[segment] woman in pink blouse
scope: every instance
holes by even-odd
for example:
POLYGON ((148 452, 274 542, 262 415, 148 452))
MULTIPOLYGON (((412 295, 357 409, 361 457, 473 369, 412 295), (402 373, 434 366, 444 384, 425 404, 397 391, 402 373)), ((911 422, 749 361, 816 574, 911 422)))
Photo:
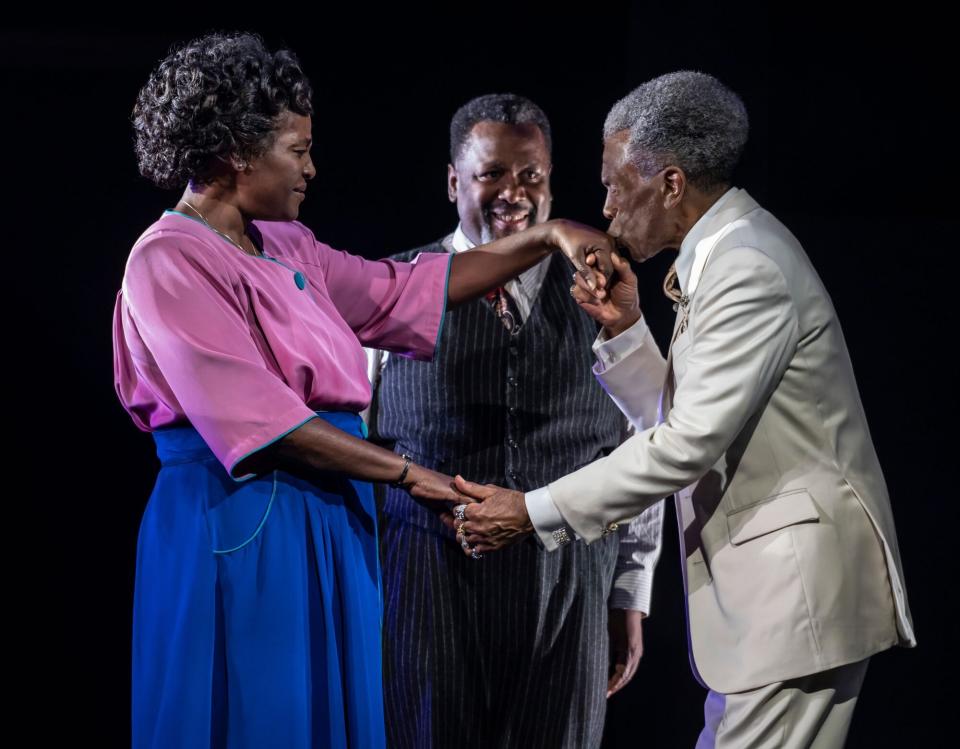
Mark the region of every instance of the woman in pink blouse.
POLYGON ((161 62, 140 94, 133 114, 140 172, 163 188, 185 188, 177 203, 145 231, 131 250, 114 316, 115 383, 118 396, 138 427, 154 435, 162 468, 142 522, 138 545, 133 654, 133 738, 135 746, 382 746, 384 742, 381 689, 379 571, 371 481, 402 483, 413 496, 446 510, 448 502, 461 500, 449 478, 366 442, 358 413, 370 403, 363 345, 430 360, 447 307, 478 297, 559 248, 586 274, 585 255, 612 249, 607 235, 565 222, 552 222, 460 255, 423 255, 411 264, 367 260, 324 246, 296 219, 315 169, 311 159, 311 88, 290 51, 271 52, 253 35, 211 35, 182 46, 161 62))

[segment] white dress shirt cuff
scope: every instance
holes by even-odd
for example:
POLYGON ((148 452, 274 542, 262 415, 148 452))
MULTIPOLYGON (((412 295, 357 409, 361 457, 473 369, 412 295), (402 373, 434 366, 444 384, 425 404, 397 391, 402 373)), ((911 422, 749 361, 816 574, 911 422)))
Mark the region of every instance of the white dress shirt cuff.
POLYGON ((648 327, 642 315, 634 324, 613 338, 608 338, 604 329, 602 328, 592 347, 598 363, 594 367, 594 372, 598 374, 603 372, 609 367, 619 362, 641 347, 644 343, 648 334, 648 327))
POLYGON ((652 593, 653 571, 642 569, 626 569, 615 572, 613 585, 608 602, 608 607, 617 609, 638 610, 649 616, 652 593))
POLYGON ((554 502, 547 486, 525 493, 525 503, 528 514, 537 536, 544 548, 548 551, 552 551, 575 538, 573 531, 568 528, 554 502))

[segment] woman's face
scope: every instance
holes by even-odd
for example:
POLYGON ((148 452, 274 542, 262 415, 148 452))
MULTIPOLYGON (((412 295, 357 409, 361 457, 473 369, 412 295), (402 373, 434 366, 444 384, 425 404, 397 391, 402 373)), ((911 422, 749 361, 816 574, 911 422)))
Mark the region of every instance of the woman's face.
POLYGON ((297 218, 300 206, 304 199, 307 182, 315 176, 316 171, 310 156, 311 140, 311 117, 294 113, 288 110, 279 117, 272 145, 261 155, 251 160, 247 169, 237 175, 237 193, 242 211, 253 218, 262 220, 289 221, 297 218))

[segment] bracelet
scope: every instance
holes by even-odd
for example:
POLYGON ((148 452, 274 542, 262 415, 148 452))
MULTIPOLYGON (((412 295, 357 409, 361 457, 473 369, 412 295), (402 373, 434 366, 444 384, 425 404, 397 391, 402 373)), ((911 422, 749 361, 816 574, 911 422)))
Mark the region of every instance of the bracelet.
POLYGON ((411 464, 411 457, 405 453, 401 456, 404 462, 402 470, 397 480, 391 483, 391 486, 398 488, 402 488, 411 464))

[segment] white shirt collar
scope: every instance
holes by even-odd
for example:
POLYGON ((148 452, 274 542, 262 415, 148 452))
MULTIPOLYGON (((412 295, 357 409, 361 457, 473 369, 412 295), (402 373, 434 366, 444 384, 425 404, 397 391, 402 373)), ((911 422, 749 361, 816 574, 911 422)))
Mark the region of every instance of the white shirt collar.
POLYGON ((707 234, 711 220, 741 189, 732 186, 698 220, 683 239, 675 265, 680 289, 685 296, 691 297, 695 291, 704 267, 714 247, 722 234, 723 226, 714 232, 707 234))
MULTIPOLYGON (((505 289, 511 296, 519 309, 522 320, 526 321, 530 315, 550 265, 551 256, 548 256, 522 273, 516 278, 510 280, 504 284, 505 289)), ((453 251, 457 253, 472 249, 476 246, 467 236, 462 229, 462 225, 458 224, 451 243, 453 251)))
POLYGON ((455 253, 463 252, 467 250, 472 249, 476 246, 466 235, 462 228, 462 224, 458 224, 454 233, 452 243, 453 248, 455 253))

